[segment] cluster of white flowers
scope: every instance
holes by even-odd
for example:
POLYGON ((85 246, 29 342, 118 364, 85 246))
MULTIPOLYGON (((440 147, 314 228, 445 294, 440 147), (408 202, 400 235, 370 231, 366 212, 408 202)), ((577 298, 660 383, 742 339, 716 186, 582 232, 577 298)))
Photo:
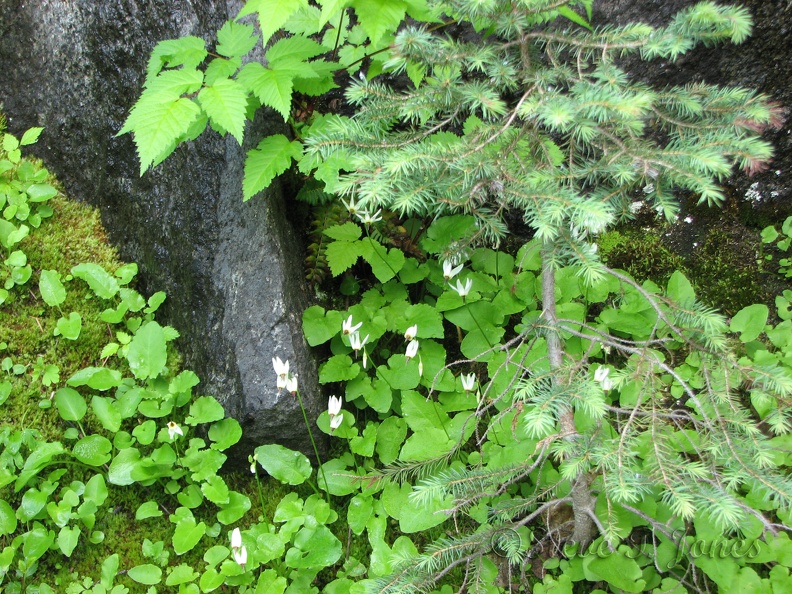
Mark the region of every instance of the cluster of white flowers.
POLYGON ((463 269, 463 265, 459 264, 455 268, 450 260, 443 263, 443 272, 444 278, 449 284, 450 288, 456 292, 464 299, 469 293, 472 288, 473 280, 469 278, 463 283, 459 278, 454 285, 449 282, 463 269))

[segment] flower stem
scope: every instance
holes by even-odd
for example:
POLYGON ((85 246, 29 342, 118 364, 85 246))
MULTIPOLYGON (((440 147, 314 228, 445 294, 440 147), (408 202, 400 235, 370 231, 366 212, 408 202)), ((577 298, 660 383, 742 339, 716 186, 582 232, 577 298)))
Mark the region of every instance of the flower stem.
POLYGON ((304 420, 308 433, 319 467, 318 471, 325 485, 326 497, 329 506, 332 510, 332 506, 329 489, 325 474, 322 465, 321 459, 314 438, 308 419, 306 411, 302 400, 300 391, 298 389, 296 393, 298 400, 304 419, 304 420))

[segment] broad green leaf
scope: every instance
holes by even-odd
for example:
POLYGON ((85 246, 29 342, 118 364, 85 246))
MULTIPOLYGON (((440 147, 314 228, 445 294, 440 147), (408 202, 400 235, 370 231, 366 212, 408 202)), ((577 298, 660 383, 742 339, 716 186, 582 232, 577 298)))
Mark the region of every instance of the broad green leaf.
POLYGON ((323 384, 334 382, 348 381, 354 379, 361 371, 360 365, 352 360, 348 355, 335 355, 321 365, 319 373, 319 382, 323 384))
POLYGON ((99 421, 106 430, 114 433, 118 431, 122 420, 122 416, 116 401, 111 398, 107 398, 98 396, 93 396, 91 402, 91 408, 99 421))
POLYGON ((2 381, 4 382, 0 382, 0 406, 7 400, 10 395, 12 390, 12 386, 11 382, 7 381, 2 381))
POLYGON ((213 442, 210 447, 215 450, 223 451, 235 444, 242 438, 242 430, 239 422, 235 419, 229 417, 220 420, 212 424, 209 429, 208 434, 209 439, 213 442))
POLYGON ((172 569, 165 582, 166 586, 174 586, 190 582, 195 580, 200 576, 190 565, 184 564, 180 564, 172 569))
POLYGON ((307 341, 310 346, 315 346, 325 343, 336 335, 340 333, 343 319, 341 313, 333 310, 327 312, 320 306, 313 306, 306 309, 303 313, 303 331, 307 341))
POLYGON ((85 281, 96 295, 104 299, 111 299, 119 292, 119 285, 116 279, 105 270, 102 266, 92 263, 82 263, 73 267, 71 270, 72 275, 85 281))
POLYGON ((162 571, 160 568, 152 564, 143 564, 131 568, 127 571, 127 575, 136 582, 146 585, 152 585, 157 584, 161 581, 162 571))
POLYGON ((730 326, 731 332, 740 332, 740 341, 746 343, 755 340, 764 330, 769 313, 768 307, 763 304, 754 304, 740 310, 732 319, 730 326))
POLYGON ((248 200, 256 194, 269 186, 273 179, 282 173, 290 166, 292 159, 299 159, 302 154, 302 145, 297 141, 291 141, 282 134, 276 134, 263 139, 254 150, 249 151, 244 165, 243 200, 248 200))
POLYGON ((81 533, 79 527, 75 526, 69 527, 64 525, 61 529, 58 535, 57 540, 58 547, 65 556, 69 558, 76 547, 81 533))
POLYGON ((128 347, 127 356, 130 368, 139 380, 152 379, 160 375, 167 362, 167 349, 165 335, 162 327, 156 321, 151 321, 138 330, 128 347))
POLYGON ((294 451, 277 444, 269 444, 257 447, 255 451, 258 462, 271 476, 284 483, 294 485, 301 484, 310 477, 312 470, 309 459, 299 452, 294 451))
POLYGON ((55 392, 54 398, 54 402, 62 419, 69 421, 79 421, 83 418, 87 411, 87 405, 82 395, 72 388, 64 387, 55 392))
POLYGON ((77 340, 80 334, 82 327, 82 319, 79 313, 75 312, 71 312, 68 317, 62 316, 57 320, 53 335, 57 336, 61 335, 65 338, 71 340, 77 340))
POLYGON ((119 451, 113 458, 108 470, 108 480, 111 484, 124 486, 133 484, 135 481, 131 476, 139 464, 141 456, 139 451, 135 448, 127 448, 119 451))
POLYGON ((50 307, 55 307, 63 303, 66 297, 66 291, 60 280, 60 274, 53 270, 43 270, 40 275, 39 288, 42 298, 50 307))
POLYGON ((101 568, 101 585, 109 591, 112 586, 118 571, 120 557, 119 557, 118 553, 114 553, 106 558, 103 562, 101 568))
POLYGON ((381 283, 385 283, 395 277, 404 265, 405 258, 403 252, 397 248, 388 249, 378 242, 368 238, 360 241, 360 249, 362 257, 371 265, 373 274, 381 283))
POLYGON ((17 523, 17 518, 14 511, 8 503, 4 499, 0 499, 0 536, 11 534, 16 531, 17 523))
POLYGON ((243 517, 251 507, 251 501, 247 496, 235 491, 229 491, 229 502, 220 505, 220 510, 217 514, 217 518, 219 522, 225 525, 233 524, 243 517))
POLYGON ((29 454, 19 475, 15 483, 15 491, 18 492, 36 475, 56 457, 64 452, 64 448, 60 442, 38 442, 36 448, 29 454))
POLYGON ((177 525, 173 537, 173 547, 174 551, 177 555, 181 555, 193 549, 198 543, 206 532, 206 526, 204 522, 196 524, 195 519, 190 516, 181 519, 177 525))
POLYGON ((208 423, 221 420, 225 417, 225 412, 222 406, 217 400, 210 396, 204 396, 195 400, 191 405, 189 411, 189 416, 184 420, 187 424, 193 426, 204 423, 208 423))
POLYGON ((97 507, 102 506, 106 499, 107 499, 108 493, 104 477, 102 474, 95 474, 86 484, 83 496, 84 500, 93 502, 97 507))
POLYGON ((238 57, 242 57, 252 50, 258 40, 258 35, 255 35, 253 26, 239 23, 232 21, 227 21, 218 32, 217 37, 218 41, 216 49, 218 53, 229 58, 238 57))
POLYGON ((324 525, 320 525, 313 528, 303 527, 298 533, 294 540, 294 547, 288 550, 285 557, 286 566, 298 568, 310 568, 319 569, 331 566, 342 556, 342 544, 334 534, 324 525))
MULTIPOLYGON (((632 551, 625 545, 620 545, 616 551, 607 555, 585 555, 583 565, 586 578, 595 581, 603 579, 616 588, 628 592, 643 592, 646 582, 642 578, 642 570, 636 561, 632 557, 632 551)), ((597 541, 590 546, 597 546, 597 541)))
POLYGON ((218 505, 228 504, 229 500, 229 490, 224 480, 218 476, 213 476, 201 485, 201 490, 204 496, 210 501, 218 505))
POLYGON ((135 514, 135 519, 138 521, 153 517, 159 517, 163 515, 163 513, 156 502, 152 501, 147 501, 139 506, 135 514))
POLYGON ((99 435, 89 435, 78 441, 73 447, 72 454, 81 462, 93 466, 100 466, 108 462, 111 458, 112 444, 106 437, 99 435))
POLYGON ((675 271, 669 279, 667 287, 667 293, 668 297, 674 300, 679 304, 683 306, 689 304, 695 300, 695 292, 689 280, 679 271, 675 271))
POLYGON ((247 97, 241 85, 232 79, 220 79, 211 86, 205 87, 198 93, 198 101, 210 119, 214 128, 231 133, 241 146, 243 140, 247 102, 247 97))
POLYGON ((350 528, 358 537, 365 529, 366 525, 373 512, 372 496, 357 494, 349 502, 347 513, 347 520, 350 528))
POLYGON ((119 386, 123 377, 120 372, 116 370, 100 367, 88 367, 77 372, 68 379, 66 383, 71 386, 81 386, 86 385, 91 388, 96 390, 103 391, 119 386))
POLYGON ((37 203, 45 202, 53 197, 59 192, 50 184, 42 183, 30 185, 26 191, 30 202, 37 203))
POLYGON ((377 434, 376 452, 380 458, 380 462, 384 465, 388 465, 398 458, 398 455, 406 437, 408 428, 407 424, 404 419, 396 416, 390 416, 383 420, 378 427, 377 434))
POLYGON ((328 490, 331 495, 338 496, 344 496, 352 493, 358 491, 360 487, 360 483, 356 481, 354 469, 350 468, 342 459, 334 458, 322 465, 321 472, 317 473, 319 489, 328 490))
POLYGON ((32 564, 44 555, 53 543, 55 539, 55 531, 47 530, 43 525, 37 524, 33 529, 24 535, 23 556, 26 563, 32 564))
POLYGON ((257 13, 259 22, 260 29, 262 33, 262 44, 266 45, 272 35, 277 31, 282 28, 292 14, 301 8, 307 5, 307 0, 248 0, 238 14, 237 19, 247 15, 257 13))

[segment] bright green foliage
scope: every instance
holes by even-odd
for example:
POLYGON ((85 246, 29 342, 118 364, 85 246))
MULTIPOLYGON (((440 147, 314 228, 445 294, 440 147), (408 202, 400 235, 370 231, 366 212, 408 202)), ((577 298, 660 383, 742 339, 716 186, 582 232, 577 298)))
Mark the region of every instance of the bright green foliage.
MULTIPOLYGON (((321 96, 337 86, 333 75, 345 69, 357 74, 366 58, 372 57, 367 74, 373 76, 382 70, 385 57, 379 54, 388 50, 393 35, 406 15, 422 20, 433 20, 425 0, 362 0, 321 2, 321 11, 304 0, 248 0, 234 20, 226 22, 217 33, 216 54, 211 55, 202 39, 192 37, 163 41, 156 46, 149 61, 143 90, 119 134, 132 133, 141 163, 141 173, 163 161, 181 143, 196 138, 208 126, 222 135, 230 133, 241 145, 247 120, 260 105, 272 108, 289 121, 295 93, 313 97, 321 96), (255 50, 260 41, 266 49, 263 62, 249 61, 243 67, 242 59, 255 50), (239 21, 256 14, 260 37, 251 25, 239 21), (283 28, 293 34, 273 42, 274 34, 283 28), (359 24, 350 27, 355 18, 359 24)), ((269 185, 276 176, 302 157, 301 143, 295 140, 287 152, 276 134, 248 153, 242 194, 246 200, 269 185)))
MULTIPOLYGON (((761 236, 763 244, 775 244, 775 248, 782 253, 788 252, 792 241, 792 217, 788 217, 783 223, 781 227, 781 233, 773 226, 768 226, 762 230, 761 236)), ((792 278, 792 259, 787 257, 779 259, 777 272, 787 278, 792 278)), ((768 253, 764 259, 771 262, 774 256, 768 253)))

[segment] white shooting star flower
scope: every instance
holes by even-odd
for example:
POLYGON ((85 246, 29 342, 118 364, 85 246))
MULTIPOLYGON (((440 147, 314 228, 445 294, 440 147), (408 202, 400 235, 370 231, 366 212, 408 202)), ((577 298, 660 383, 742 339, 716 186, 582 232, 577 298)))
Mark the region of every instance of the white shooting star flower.
POLYGON ((330 396, 328 402, 328 414, 332 417, 337 415, 340 413, 342 405, 342 398, 334 396, 330 396))
POLYGON ((231 538, 231 548, 238 551, 242 546, 242 538, 241 533, 238 527, 232 531, 231 538))
POLYGON ((462 383, 463 389, 466 391, 471 391, 474 389, 476 381, 476 377, 474 373, 468 374, 461 374, 460 378, 462 383))
POLYGON ((172 421, 170 421, 167 426, 168 434, 170 439, 173 440, 177 434, 179 437, 184 435, 182 430, 178 424, 172 421))
POLYGON ((292 394, 296 394, 298 387, 298 379, 297 374, 292 374, 287 377, 284 386, 288 392, 292 394))
POLYGON ((467 279, 464 284, 458 279, 455 285, 450 285, 451 289, 458 293, 460 297, 465 298, 469 293, 471 289, 473 284, 471 279, 467 279))
POLYGON ((613 388, 614 384, 613 380, 608 377, 610 369, 607 367, 599 367, 595 372, 594 377, 595 381, 600 383, 604 391, 609 391, 613 388))
POLYGON ((362 322, 355 325, 353 325, 353 318, 351 314, 346 320, 342 322, 342 335, 350 335, 358 331, 362 327, 362 322))
POLYGON ((331 417, 330 422, 330 427, 333 431, 339 427, 340 427, 343 422, 343 416, 344 415, 341 414, 334 416, 331 417))
POLYGON ((364 224, 369 225, 382 220, 381 214, 381 210, 378 210, 376 213, 372 214, 367 211, 362 211, 356 214, 359 220, 364 224))
POLYGON ((354 332, 349 335, 350 347, 356 352, 361 349, 362 349, 369 339, 370 335, 368 334, 361 340, 359 332, 354 332))
POLYGON ((278 356, 272 359, 274 369, 277 376, 277 389, 280 390, 287 387, 287 382, 289 375, 289 364, 288 360, 284 362, 278 356))
POLYGON ((247 551, 245 546, 243 546, 239 549, 232 549, 233 555, 235 560, 238 564, 244 568, 246 564, 247 560, 247 551))
POLYGON ((407 346, 405 355, 408 361, 416 355, 419 347, 419 341, 415 340, 411 340, 407 346))
POLYGON ((414 340, 416 338, 417 334, 418 328, 417 324, 410 326, 405 332, 404 335, 405 340, 410 341, 414 340))
POLYGON ((347 209, 350 214, 356 215, 360 210, 354 199, 355 198, 350 198, 349 202, 345 201, 342 197, 341 201, 347 209))
POLYGON ((461 264, 455 267, 454 268, 452 262, 447 260, 448 261, 443 262, 443 273, 445 281, 450 281, 454 277, 463 269, 463 265, 461 264))

